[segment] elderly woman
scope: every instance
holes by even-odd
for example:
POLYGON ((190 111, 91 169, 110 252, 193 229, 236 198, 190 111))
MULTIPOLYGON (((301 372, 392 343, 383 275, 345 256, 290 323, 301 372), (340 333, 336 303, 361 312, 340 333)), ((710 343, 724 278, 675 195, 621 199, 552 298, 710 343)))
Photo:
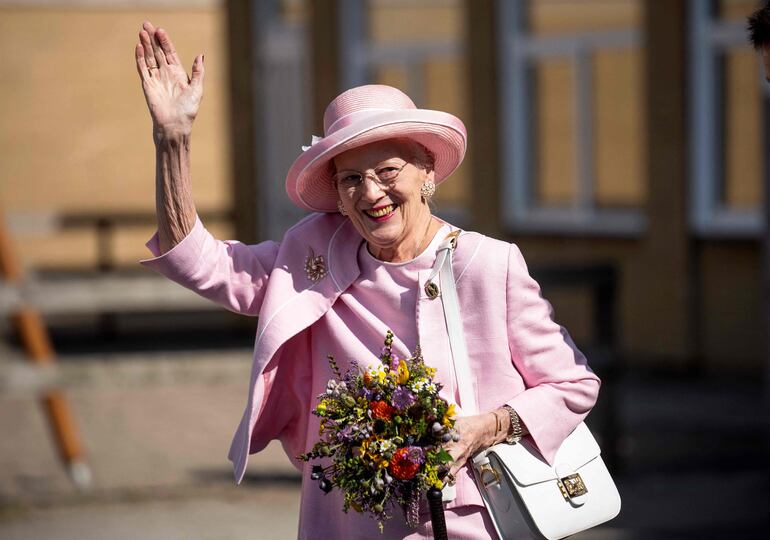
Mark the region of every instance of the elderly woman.
MULTIPOLYGON (((429 204, 435 189, 461 164, 466 148, 466 131, 461 121, 448 113, 418 109, 405 94, 388 86, 364 86, 346 91, 329 104, 324 116, 324 136, 305 148, 288 171, 285 187, 292 202, 312 213, 286 232, 282 241, 251 245, 214 239, 195 214, 189 170, 191 128, 203 93, 204 59, 197 56, 189 79, 166 32, 146 22, 136 48, 136 63, 152 119, 157 163, 157 233, 147 244, 155 257, 141 263, 234 312, 259 317, 248 400, 229 452, 237 483, 242 480, 249 454, 259 452, 273 439, 279 439, 303 477, 299 531, 300 538, 382 538, 374 520, 354 512, 343 514, 340 493, 325 495, 309 480, 305 465, 294 458, 318 440, 318 419, 310 414, 316 396, 322 393, 331 374, 325 355, 334 354, 344 370, 350 360, 376 362, 387 328, 395 332, 394 351, 406 358, 419 344, 427 363, 436 368, 444 399, 460 402, 442 303, 424 290, 440 242, 457 228, 433 216, 429 204)), ((466 462, 476 452, 505 440, 514 430, 529 437, 547 461, 595 403, 600 382, 564 330, 551 319, 551 307, 541 296, 517 246, 465 231, 457 241, 453 265, 474 388, 474 409, 485 413, 457 418, 458 441, 446 444, 454 459, 449 476, 456 479, 456 497, 445 504, 450 538, 494 538, 496 534, 466 462)), ((422 538, 429 530, 428 515, 421 514, 422 525, 414 532, 397 516, 386 524, 385 538, 422 538)))

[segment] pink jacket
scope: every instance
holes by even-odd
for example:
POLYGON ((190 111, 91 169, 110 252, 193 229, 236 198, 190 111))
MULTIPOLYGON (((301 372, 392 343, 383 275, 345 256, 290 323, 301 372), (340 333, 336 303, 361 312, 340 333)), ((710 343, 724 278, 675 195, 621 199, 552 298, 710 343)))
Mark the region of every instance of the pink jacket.
MULTIPOLYGON (((156 235, 146 244, 156 257, 140 263, 236 313, 259 316, 247 405, 230 447, 229 459, 233 462, 236 482, 242 481, 249 454, 256 453, 268 444, 258 433, 271 433, 270 424, 274 419, 260 415, 275 379, 276 366, 284 360, 282 345, 319 319, 359 274, 357 253, 363 239, 348 220, 337 214, 311 214, 289 230, 280 244, 270 241, 252 245, 218 240, 208 233, 198 218, 191 233, 166 254, 160 255, 156 235), (323 256, 327 274, 315 283, 306 274, 305 261, 310 253, 323 256)), ((562 440, 581 422, 596 401, 600 382, 564 328, 553 322, 551 305, 541 297, 539 285, 529 276, 523 256, 516 246, 475 233, 463 233, 452 260, 479 411, 493 410, 507 403, 517 411, 545 459, 550 463, 562 440)), ((424 358, 451 358, 441 301, 429 299, 422 291, 430 270, 420 273, 416 318, 424 358)), ((481 503, 477 496, 464 497, 461 489, 465 482, 458 482, 458 503, 481 503)), ((285 431, 279 434, 286 449, 292 448, 291 439, 300 435, 285 431)))

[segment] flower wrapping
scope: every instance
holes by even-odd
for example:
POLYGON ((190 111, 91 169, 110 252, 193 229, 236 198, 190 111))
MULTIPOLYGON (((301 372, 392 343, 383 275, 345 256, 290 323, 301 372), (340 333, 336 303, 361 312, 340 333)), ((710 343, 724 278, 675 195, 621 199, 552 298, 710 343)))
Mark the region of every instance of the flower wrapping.
POLYGON ((410 527, 417 527, 419 502, 430 487, 443 488, 441 477, 453 458, 442 446, 450 441, 459 439, 454 428, 455 407, 439 396, 441 385, 433 381, 436 369, 425 365, 419 347, 409 359, 399 358, 392 350, 393 333, 388 330, 379 364, 362 369, 354 362, 346 373, 341 372, 333 356, 328 357, 334 377, 328 381, 326 391, 318 397, 319 402, 311 413, 321 418, 319 431, 320 439, 308 452, 299 456, 302 461, 324 460, 326 465, 313 465, 311 477, 326 494, 336 487, 344 494, 343 511, 353 510, 371 515, 383 529, 384 522, 392 517, 391 509, 400 506, 410 527))

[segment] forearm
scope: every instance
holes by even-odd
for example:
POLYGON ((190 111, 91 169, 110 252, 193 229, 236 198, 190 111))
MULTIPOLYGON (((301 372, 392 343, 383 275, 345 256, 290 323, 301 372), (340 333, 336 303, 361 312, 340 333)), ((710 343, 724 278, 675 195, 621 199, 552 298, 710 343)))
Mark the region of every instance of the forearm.
POLYGON ((158 225, 158 235, 159 247, 162 253, 167 252, 188 235, 195 223, 196 211, 192 194, 190 171, 190 135, 180 135, 171 137, 155 137, 156 155, 156 210, 158 225))
MULTIPOLYGON (((504 441, 513 432, 510 415, 504 407, 494 411, 473 416, 456 418, 455 428, 459 436, 459 440, 455 442, 450 442, 446 447, 455 461, 450 468, 452 476, 471 458, 479 452, 504 441)), ((522 435, 526 435, 528 431, 523 423, 520 423, 522 435)))

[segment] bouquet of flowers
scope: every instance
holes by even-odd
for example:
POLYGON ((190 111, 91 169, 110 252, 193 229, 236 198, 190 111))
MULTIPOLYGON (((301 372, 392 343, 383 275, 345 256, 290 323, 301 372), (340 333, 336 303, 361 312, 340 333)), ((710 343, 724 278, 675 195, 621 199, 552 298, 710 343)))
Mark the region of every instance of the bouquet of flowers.
POLYGON ((454 407, 438 396, 441 385, 433 381, 435 369, 425 365, 419 349, 409 358, 399 358, 392 350, 393 333, 388 331, 378 365, 361 368, 354 362, 346 373, 342 374, 333 356, 327 357, 335 377, 328 381, 326 392, 318 396, 319 402, 312 412, 321 419, 319 432, 320 439, 309 452, 298 457, 304 461, 327 458, 332 463, 327 466, 315 465, 310 478, 319 481, 320 488, 327 494, 336 486, 343 491, 345 513, 351 508, 358 512, 368 513, 377 520, 382 532, 384 521, 391 517, 389 509, 397 504, 404 510, 407 524, 417 527, 420 499, 430 488, 442 488, 441 476, 453 458, 441 445, 458 438, 454 428, 454 407))

